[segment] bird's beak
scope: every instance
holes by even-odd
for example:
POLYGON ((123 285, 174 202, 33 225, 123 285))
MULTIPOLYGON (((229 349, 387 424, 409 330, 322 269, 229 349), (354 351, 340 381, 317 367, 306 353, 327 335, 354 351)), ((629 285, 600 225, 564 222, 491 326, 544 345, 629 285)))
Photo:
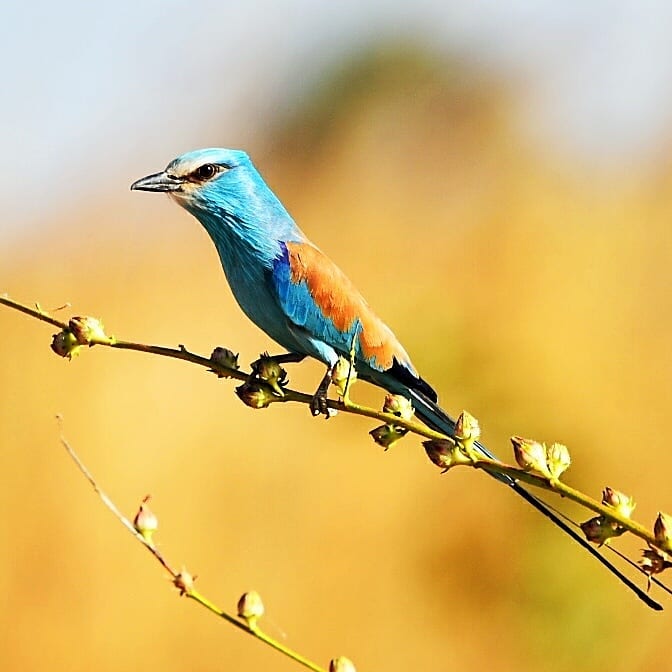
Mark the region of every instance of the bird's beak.
POLYGON ((142 178, 134 182, 129 189, 134 190, 140 190, 154 192, 173 192, 180 189, 183 182, 181 179, 162 171, 142 178))

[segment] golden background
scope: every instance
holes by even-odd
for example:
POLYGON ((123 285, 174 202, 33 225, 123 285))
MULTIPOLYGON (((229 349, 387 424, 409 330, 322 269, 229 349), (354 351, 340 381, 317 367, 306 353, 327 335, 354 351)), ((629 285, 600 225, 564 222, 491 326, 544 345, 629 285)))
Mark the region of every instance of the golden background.
MULTIPOLYGON (((1 452, 0 652, 3 670, 298 669, 295 664, 178 597, 159 567, 104 508, 60 447, 56 413, 62 413, 64 433, 113 499, 131 517, 147 492, 161 524, 156 540, 169 559, 198 575, 198 589, 232 612, 242 591, 258 589, 266 604, 265 628, 324 666, 333 655, 348 655, 361 670, 624 670, 661 670, 666 665, 670 600, 655 592, 669 609, 661 615, 648 610, 579 549, 495 481, 464 468, 441 476, 415 439, 408 438, 385 453, 366 434, 373 424, 345 414, 327 422, 310 418, 307 408, 281 405, 254 412, 237 401, 232 384, 182 362, 96 347, 68 363, 49 352, 50 327, 2 307, 0 314, 0 440, 1 452)), ((268 128, 250 149, 259 168, 307 234, 345 270, 404 343, 421 373, 438 389, 446 409, 467 409, 480 420, 487 445, 508 459, 510 434, 566 442, 575 461, 566 479, 596 496, 606 484, 635 496, 637 519, 651 525, 658 509, 670 511, 669 417, 672 410, 670 168, 664 161, 651 171, 601 180, 529 145, 515 129, 510 91, 474 72, 401 51, 357 59, 330 79, 294 115, 268 128)), ((160 168, 183 149, 166 141, 162 164, 133 157, 125 182, 77 203, 36 232, 0 250, 0 290, 50 309, 71 301, 70 314, 97 315, 118 338, 175 346, 206 354, 219 344, 240 352, 243 365, 274 345, 241 315, 228 289, 213 246, 198 223, 165 199, 126 191, 131 181, 160 168)), ((292 386, 312 391, 322 374, 321 364, 305 363, 289 367, 292 386)), ((359 383, 354 398, 378 405, 383 395, 359 383)), ((641 544, 624 540, 618 545, 636 558, 641 544)), ((220 144, 220 130, 212 126, 212 144, 220 144)))

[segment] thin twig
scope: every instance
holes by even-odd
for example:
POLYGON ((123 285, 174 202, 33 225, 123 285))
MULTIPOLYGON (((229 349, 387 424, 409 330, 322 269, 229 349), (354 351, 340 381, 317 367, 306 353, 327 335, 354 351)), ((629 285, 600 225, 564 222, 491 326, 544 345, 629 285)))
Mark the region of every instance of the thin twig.
MULTIPOLYGON (((111 499, 101 488, 89 470, 79 457, 71 445, 63 435, 61 426, 60 441, 74 463, 90 484, 102 502, 124 527, 147 549, 172 577, 174 585, 180 589, 181 594, 195 601, 227 622, 268 645, 314 672, 327 672, 324 668, 313 662, 270 636, 260 629, 258 624, 251 625, 222 610, 213 602, 193 588, 193 580, 184 570, 180 572, 174 570, 154 544, 144 537, 127 517, 123 515, 111 499)), ((63 425, 61 417, 58 415, 59 424, 63 425)))
MULTIPOLYGON (((552 480, 525 469, 480 456, 470 455, 470 459, 460 463, 466 466, 482 469, 492 474, 502 474, 532 486, 567 498, 615 523, 620 527, 645 541, 650 546, 667 553, 666 544, 659 542, 650 530, 626 516, 621 515, 618 510, 599 501, 556 479, 552 480)), ((89 336, 85 342, 90 346, 97 345, 152 354, 182 360, 204 367, 220 376, 248 382, 253 373, 226 366, 210 358, 189 352, 184 345, 173 348, 119 340, 102 334, 102 336, 89 336)), ((404 429, 425 439, 455 442, 452 438, 435 431, 410 419, 401 418, 395 415, 360 405, 350 401, 347 394, 343 401, 328 400, 328 408, 373 419, 404 429)), ((67 333, 71 328, 71 324, 55 319, 38 305, 34 308, 13 300, 4 294, 0 299, 0 303, 58 328, 67 333)), ((313 396, 284 387, 282 396, 271 393, 266 397, 265 406, 276 403, 292 402, 310 405, 313 396)), ((639 571, 648 575, 641 567, 637 566, 639 571)))

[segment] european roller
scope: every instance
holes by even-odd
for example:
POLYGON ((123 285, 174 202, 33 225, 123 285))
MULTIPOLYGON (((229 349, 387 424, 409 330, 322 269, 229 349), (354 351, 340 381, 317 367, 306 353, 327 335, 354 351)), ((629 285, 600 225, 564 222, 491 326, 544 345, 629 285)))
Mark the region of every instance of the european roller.
MULTIPOLYGON (((308 355, 324 363, 327 371, 313 398, 311 409, 314 415, 327 414, 327 392, 334 367, 341 356, 348 359, 354 344, 355 368, 359 377, 391 392, 411 399, 417 416, 430 427, 449 436, 454 436, 455 421, 437 405, 437 393, 418 373, 407 352, 389 327, 377 316, 358 290, 333 261, 308 239, 264 180, 245 152, 231 149, 209 148, 189 152, 174 159, 164 170, 135 181, 130 189, 165 193, 200 221, 215 244, 226 276, 234 296, 244 313, 276 342, 288 351, 285 361, 298 361, 308 355)), ((553 510, 510 477, 495 476, 597 558, 651 606, 656 604, 591 546, 553 510)), ((489 457, 494 457, 480 443, 475 447, 489 457)))

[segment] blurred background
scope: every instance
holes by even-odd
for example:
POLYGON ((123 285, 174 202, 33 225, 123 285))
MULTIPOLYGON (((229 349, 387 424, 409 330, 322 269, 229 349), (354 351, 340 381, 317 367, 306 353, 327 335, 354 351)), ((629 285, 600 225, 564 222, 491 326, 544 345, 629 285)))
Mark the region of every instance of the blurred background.
MULTIPOLYGON (((3 218, 0 228, 0 292, 50 309, 73 304, 57 315, 94 314, 119 338, 188 348, 207 355, 216 344, 231 347, 247 363, 273 344, 242 317, 228 290, 214 248, 196 221, 163 198, 128 191, 129 184, 192 147, 245 147, 307 234, 342 266, 395 331, 451 412, 467 408, 480 419, 487 445, 508 459, 510 434, 569 444, 574 461, 567 480, 597 496, 606 484, 635 496, 638 520, 651 525, 658 509, 671 512, 669 436, 672 372, 672 227, 672 5, 653 2, 370 2, 118 2, 15 3, 2 9, 3 100, 0 113, 3 218)), ((97 347, 69 363, 49 352, 52 328, 0 307, 0 658, 4 671, 56 669, 298 669, 294 664, 178 597, 159 568, 102 506, 60 447, 55 413, 63 413, 65 434, 118 505, 131 516, 147 492, 160 519, 159 545, 172 561, 198 575, 201 591, 231 611, 243 590, 258 589, 267 605, 267 629, 319 663, 346 654, 363 670, 565 669, 658 670, 667 660, 666 613, 652 613, 578 548, 494 481, 464 468, 442 476, 410 437, 385 454, 367 435, 373 424, 347 415, 328 422, 311 419, 306 408, 276 406, 258 413, 240 405, 230 383, 184 363, 97 347)), ((293 386, 312 391, 323 371, 306 362, 289 370, 293 386)), ((355 398, 378 405, 382 395, 360 383, 355 398)), ((620 547, 637 558, 641 544, 621 540, 620 547)))

